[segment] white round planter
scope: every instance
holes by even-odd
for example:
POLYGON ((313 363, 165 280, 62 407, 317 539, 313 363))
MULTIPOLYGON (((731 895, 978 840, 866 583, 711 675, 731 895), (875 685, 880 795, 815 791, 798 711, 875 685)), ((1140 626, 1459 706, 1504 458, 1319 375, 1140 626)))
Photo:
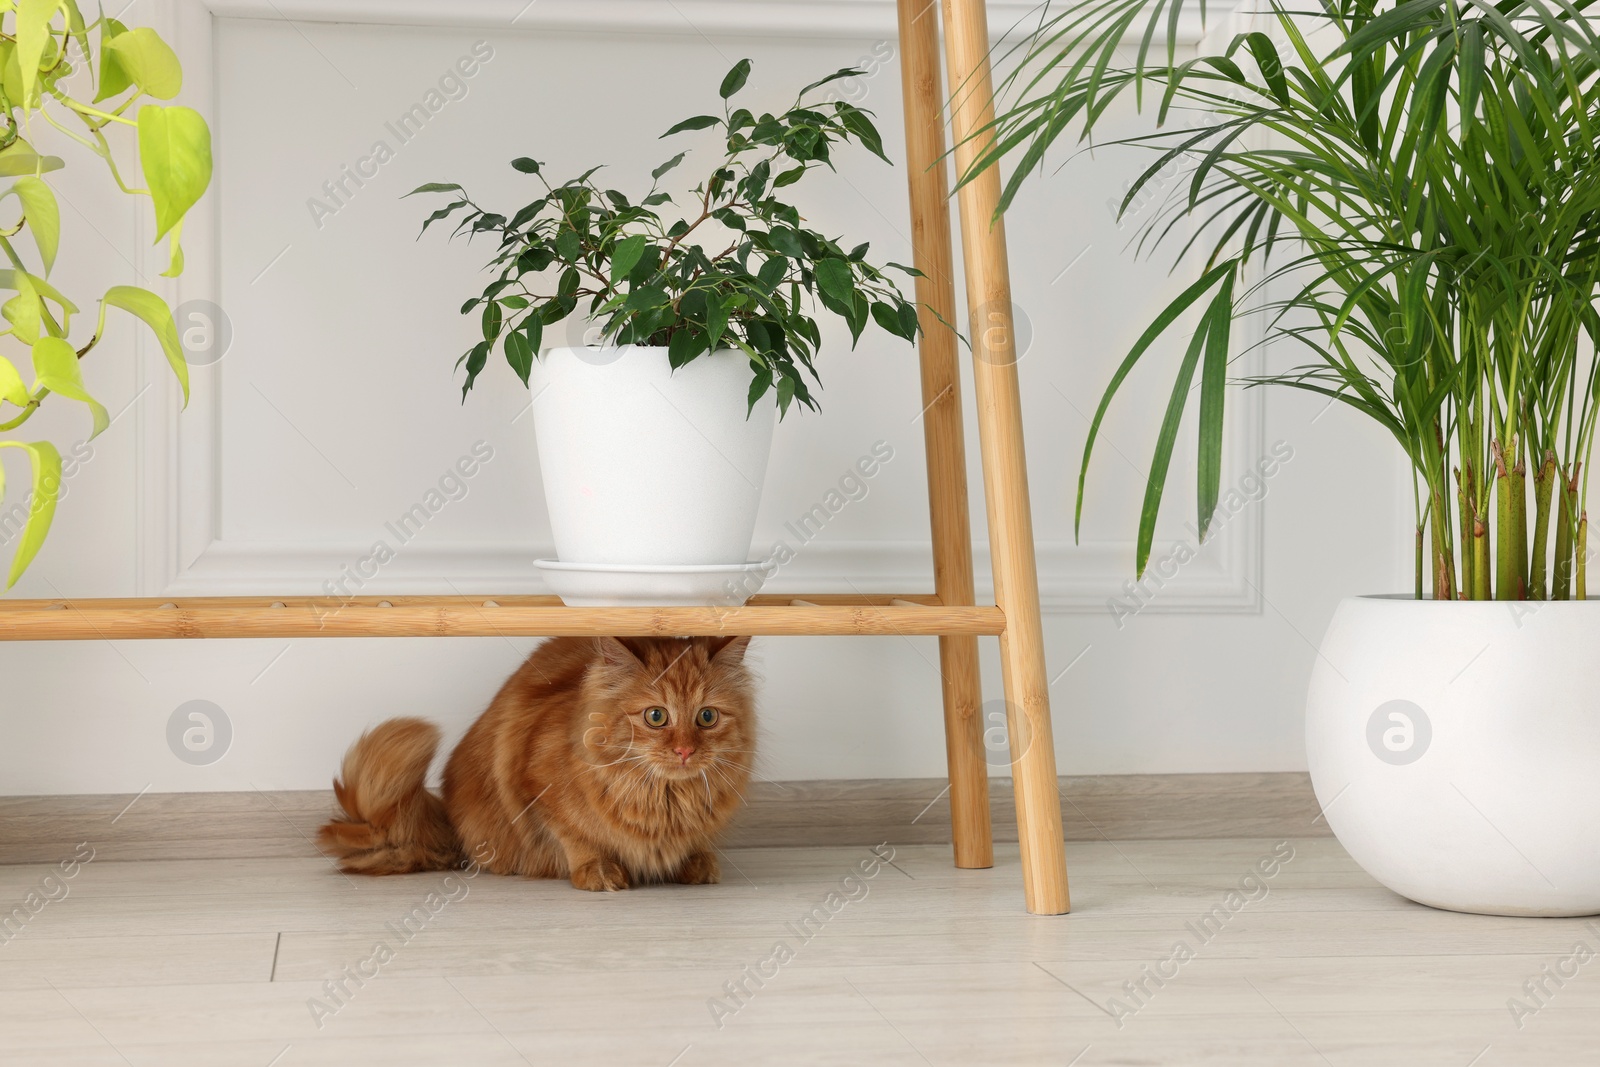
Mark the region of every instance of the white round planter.
POLYGON ((1587 602, 1435 602, 1396 597, 1357 597, 1341 602, 1320 648, 1308 695, 1307 742, 1311 779, 1330 826, 1352 857, 1379 882, 1405 897, 1438 908, 1501 915, 1568 916, 1600 913, 1600 605, 1587 602))
POLYGON ((702 356, 672 372, 665 347, 624 346, 604 348, 555 348, 535 360, 530 377, 539 462, 558 556, 563 563, 670 565, 742 564, 747 561, 773 434, 775 404, 761 403, 746 417, 750 372, 748 357, 733 349, 702 356))

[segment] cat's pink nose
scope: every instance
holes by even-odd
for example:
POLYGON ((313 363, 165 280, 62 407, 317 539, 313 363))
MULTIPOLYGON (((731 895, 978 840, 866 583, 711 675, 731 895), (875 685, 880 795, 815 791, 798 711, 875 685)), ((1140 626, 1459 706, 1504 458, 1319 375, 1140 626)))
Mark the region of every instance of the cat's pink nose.
POLYGON ((673 749, 680 757, 680 761, 685 764, 693 754, 695 750, 693 746, 678 746, 673 749))

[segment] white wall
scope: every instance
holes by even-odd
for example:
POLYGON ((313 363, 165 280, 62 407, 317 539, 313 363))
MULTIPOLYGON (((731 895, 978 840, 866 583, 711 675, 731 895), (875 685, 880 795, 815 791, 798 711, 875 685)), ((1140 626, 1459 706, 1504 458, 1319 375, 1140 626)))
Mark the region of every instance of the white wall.
MULTIPOLYGON (((364 591, 539 591, 529 560, 550 553, 525 392, 504 365, 492 365, 464 406, 450 368, 476 328, 455 310, 476 284, 481 249, 415 233, 430 204, 399 196, 424 180, 460 180, 485 202, 515 207, 530 182, 505 164, 529 153, 563 174, 602 161, 618 187, 636 186, 670 150, 655 137, 675 120, 706 109, 724 70, 743 55, 756 62, 744 103, 778 108, 800 83, 863 60, 878 69, 849 90, 877 113, 892 155, 903 154, 890 3, 860 0, 834 30, 803 6, 770 1, 654 6, 650 34, 594 24, 639 2, 534 5, 463 4, 460 27, 294 22, 227 0, 215 22, 192 4, 140 6, 175 32, 189 73, 185 101, 213 112, 217 177, 190 230, 190 270, 173 299, 214 299, 231 321, 233 346, 216 366, 195 368, 195 401, 180 419, 165 369, 124 330, 85 367, 92 386, 123 419, 93 444, 94 457, 72 481, 50 542, 13 597, 316 592, 356 560, 478 440, 491 442, 496 457, 364 591), (494 55, 404 146, 387 128, 480 40, 494 55), (382 139, 395 156, 319 226, 307 202, 382 139)), ((1009 219, 1016 298, 1034 331, 1022 372, 1059 755, 1064 774, 1301 769, 1300 705, 1315 644, 1342 594, 1407 587, 1405 486, 1387 441, 1346 414, 1294 395, 1235 394, 1225 482, 1233 486, 1274 447, 1293 456, 1146 608, 1119 621, 1106 605, 1132 574, 1132 531, 1168 370, 1136 374, 1106 427, 1092 474, 1082 546, 1072 546, 1071 500, 1087 419, 1116 360, 1188 274, 1134 259, 1105 205, 1133 171, 1129 156, 1079 158, 1030 188, 1009 219)), ((23 794, 325 787, 344 747, 360 729, 390 714, 421 714, 464 730, 532 640, 0 643, 0 793, 23 794), (191 767, 168 751, 166 723, 178 705, 201 698, 222 707, 234 734, 225 758, 191 767)), ((892 443, 896 458, 779 580, 791 590, 931 589, 916 366, 909 346, 872 336, 855 351, 830 323, 822 414, 788 418, 779 428, 756 545, 758 555, 878 439, 892 443)), ((760 639, 766 776, 781 779, 941 775, 943 760, 934 639, 760 639)), ((809 219, 888 258, 909 260, 904 174, 855 151, 798 193, 809 219)), ((145 266, 141 224, 78 157, 65 180, 63 277, 91 293, 145 266)), ((1189 534, 1193 453, 1180 452, 1157 560, 1189 534)), ((49 428, 67 445, 87 429, 76 412, 55 413, 49 428)), ((994 642, 985 642, 985 694, 999 697, 994 642)), ((341 11, 374 19, 378 0, 344 0, 341 11)), ((7 459, 14 494, 27 477, 7 459)), ((678 173, 710 153, 703 141, 678 173)))

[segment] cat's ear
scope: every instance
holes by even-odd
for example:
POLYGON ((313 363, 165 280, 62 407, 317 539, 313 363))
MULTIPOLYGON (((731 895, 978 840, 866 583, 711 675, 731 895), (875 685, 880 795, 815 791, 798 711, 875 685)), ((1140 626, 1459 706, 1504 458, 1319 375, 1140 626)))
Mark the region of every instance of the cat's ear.
POLYGON ((627 644, 615 637, 596 637, 595 642, 596 650, 608 667, 638 667, 643 662, 627 644))
POLYGON ((742 663, 751 639, 749 634, 726 638, 710 638, 710 659, 718 664, 732 666, 742 663))

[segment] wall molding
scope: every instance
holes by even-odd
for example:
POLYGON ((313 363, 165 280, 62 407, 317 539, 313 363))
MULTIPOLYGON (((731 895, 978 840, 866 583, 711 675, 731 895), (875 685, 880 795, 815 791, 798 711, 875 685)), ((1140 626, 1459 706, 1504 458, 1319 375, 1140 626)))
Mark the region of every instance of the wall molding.
MULTIPOLYGON (((191 402, 182 415, 162 361, 143 351, 136 362, 152 386, 138 409, 141 482, 138 505, 136 590, 141 595, 315 594, 367 556, 382 530, 365 543, 265 543, 222 540, 220 441, 224 422, 219 384, 225 363, 191 368, 191 402)), ((1051 614, 1111 612, 1113 601, 1150 613, 1259 614, 1264 508, 1253 504, 1228 519, 1225 528, 1174 576, 1154 575, 1132 593, 1132 541, 1075 545, 1069 539, 1037 541, 1042 609, 1051 614)), ((206 115, 220 144, 228 133, 219 127, 214 26, 217 17, 417 25, 508 25, 524 0, 330 0, 152 0, 145 16, 180 53, 187 76, 182 102, 206 115)), ((894 32, 894 4, 886 0, 536 0, 516 27, 658 32, 676 8, 691 14, 699 32, 729 35, 766 32, 815 36, 852 36, 894 32)), ((530 560, 555 554, 548 545, 455 543, 406 545, 362 590, 369 593, 548 593, 530 560)), ((768 588, 775 592, 919 591, 932 589, 931 545, 925 541, 823 542, 807 545, 768 588)), ((177 281, 159 278, 166 253, 140 232, 138 270, 176 309, 191 301, 219 302, 223 248, 219 206, 226 170, 218 167, 211 192, 192 210, 185 229, 186 271, 177 281)), ((1236 394, 1226 445, 1232 479, 1264 451, 1262 391, 1236 394)), ((1009 25, 1036 7, 1031 3, 1001 0, 990 3, 992 24, 1009 25)), ((979 600, 993 598, 986 545, 975 544, 979 600)), ((1249 373, 1260 356, 1256 336, 1239 336, 1243 371, 1249 373)), ((1168 557, 1179 545, 1171 540, 1154 546, 1152 565, 1168 557)), ((981 483, 973 485, 973 514, 979 520, 983 510, 981 483)), ((976 449, 976 431, 969 429, 968 449, 976 449)))
MULTIPOLYGON (((514 543, 399 544, 385 531, 368 542, 295 543, 215 541, 157 594, 175 596, 229 595, 544 594, 549 592, 531 561, 554 556, 554 547, 514 543), (394 552, 394 559, 366 576, 361 561, 372 558, 374 541, 381 538, 394 552)), ((1131 547, 1115 543, 1081 546, 1050 540, 1037 543, 1041 602, 1047 612, 1080 614, 1110 611, 1110 598, 1152 613, 1253 613, 1259 609, 1258 582, 1242 580, 1250 575, 1253 547, 1242 537, 1198 558, 1169 581, 1148 580, 1138 598, 1125 587, 1131 576, 1131 547)), ((932 590, 931 543, 900 541, 823 542, 803 547, 762 591, 777 593, 923 592, 932 590)), ((978 600, 992 602, 993 592, 987 543, 974 543, 978 600)), ((1163 557, 1163 546, 1157 545, 1152 560, 1163 557)))
MULTIPOLYGON (((339 23, 466 27, 512 31, 545 30, 691 35, 794 36, 842 38, 894 36, 898 24, 894 0, 446 0, 204 0, 208 8, 219 17, 339 23)), ((989 0, 989 27, 996 38, 1037 25, 1042 7, 1038 0, 989 0)), ((1205 32, 1197 8, 1184 10, 1176 39, 1193 44, 1205 32)), ((1067 6, 1057 1, 1048 8, 1057 13, 1067 6)), ((1219 11, 1211 20, 1213 24, 1225 19, 1219 11)))

